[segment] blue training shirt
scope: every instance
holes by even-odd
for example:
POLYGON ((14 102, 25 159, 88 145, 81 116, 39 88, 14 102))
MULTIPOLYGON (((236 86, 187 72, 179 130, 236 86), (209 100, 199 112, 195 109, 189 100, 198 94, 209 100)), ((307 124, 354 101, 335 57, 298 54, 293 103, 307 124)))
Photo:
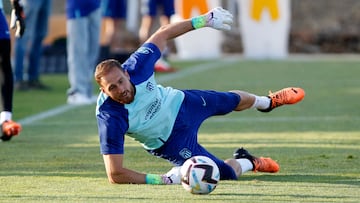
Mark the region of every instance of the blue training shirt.
POLYGON ((67 18, 69 19, 80 18, 86 16, 87 16, 92 12, 100 7, 101 1, 102 0, 67 0, 66 5, 66 10, 67 18))
POLYGON ((160 58, 161 52, 154 44, 148 43, 142 46, 127 59, 122 66, 130 75, 130 80, 135 87, 136 91, 135 98, 133 102, 129 104, 121 104, 113 100, 102 92, 99 95, 97 103, 96 112, 100 142, 100 150, 102 154, 124 154, 124 138, 125 134, 133 138, 141 143, 145 149, 150 150, 156 149, 162 146, 169 137, 171 132, 184 97, 184 93, 182 91, 168 87, 164 87, 157 84, 154 75, 154 64, 160 58))

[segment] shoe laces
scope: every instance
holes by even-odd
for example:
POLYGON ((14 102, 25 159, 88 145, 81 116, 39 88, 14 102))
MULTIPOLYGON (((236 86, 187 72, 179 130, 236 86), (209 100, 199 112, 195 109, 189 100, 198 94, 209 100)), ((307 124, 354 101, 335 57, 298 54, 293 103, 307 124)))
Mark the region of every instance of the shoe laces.
POLYGON ((254 168, 253 171, 256 172, 261 168, 262 168, 264 164, 262 160, 259 158, 254 158, 253 161, 254 168))
POLYGON ((272 102, 271 108, 274 108, 282 105, 287 102, 288 98, 287 91, 285 90, 281 90, 279 91, 275 93, 274 93, 270 91, 269 92, 269 97, 271 98, 272 102))

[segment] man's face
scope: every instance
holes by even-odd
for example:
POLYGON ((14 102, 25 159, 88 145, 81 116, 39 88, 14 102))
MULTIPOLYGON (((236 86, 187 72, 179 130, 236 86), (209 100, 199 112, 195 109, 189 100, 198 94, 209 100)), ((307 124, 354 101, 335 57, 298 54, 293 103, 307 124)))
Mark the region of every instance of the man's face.
POLYGON ((100 90, 110 97, 114 100, 118 102, 123 104, 127 104, 131 103, 134 99, 135 95, 135 91, 133 86, 130 81, 130 77, 127 72, 124 72, 118 68, 112 68, 108 74, 104 75, 101 79, 100 90))

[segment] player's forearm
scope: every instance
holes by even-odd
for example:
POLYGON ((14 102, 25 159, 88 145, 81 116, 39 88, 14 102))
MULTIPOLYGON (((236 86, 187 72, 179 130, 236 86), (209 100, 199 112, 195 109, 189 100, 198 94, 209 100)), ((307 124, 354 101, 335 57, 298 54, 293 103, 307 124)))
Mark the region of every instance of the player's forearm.
POLYGON ((109 154, 107 155, 103 155, 104 162, 107 175, 108 179, 110 183, 123 184, 133 183, 136 184, 144 184, 146 175, 123 167, 123 154, 109 154))
POLYGON ((146 174, 139 173, 125 168, 124 168, 120 171, 107 172, 108 179, 110 183, 117 184, 130 184, 128 183, 135 184, 145 184, 146 182, 146 174))
POLYGON ((160 27, 147 41, 147 42, 155 44, 161 51, 166 47, 167 43, 167 41, 173 39, 190 31, 194 29, 191 23, 190 19, 186 20, 184 20, 179 22, 173 23, 160 27))
POLYGON ((164 39, 166 40, 170 40, 182 35, 190 31, 194 30, 190 19, 186 20, 185 20, 178 22, 177 22, 160 27, 160 28, 157 32, 162 34, 164 39))

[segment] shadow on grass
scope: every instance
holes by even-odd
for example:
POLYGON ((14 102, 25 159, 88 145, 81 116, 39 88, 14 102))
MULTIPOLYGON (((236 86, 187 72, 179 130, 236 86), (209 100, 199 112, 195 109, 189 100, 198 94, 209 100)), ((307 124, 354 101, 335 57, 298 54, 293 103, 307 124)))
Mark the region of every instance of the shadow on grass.
MULTIPOLYGON (((271 194, 267 194, 255 193, 257 194, 251 193, 244 193, 238 192, 240 193, 224 193, 210 194, 213 196, 220 196, 223 201, 227 200, 226 196, 227 197, 229 197, 228 200, 231 201, 234 199, 230 196, 238 196, 249 197, 252 199, 261 199, 261 202, 267 202, 264 198, 268 198, 268 202, 276 202, 274 199, 277 199, 284 198, 284 195, 271 194)), ((331 202, 336 201, 344 201, 344 199, 348 199, 349 197, 345 195, 341 196, 342 195, 330 195, 332 196, 319 194, 317 195, 302 195, 298 194, 294 195, 290 194, 285 195, 289 198, 306 200, 304 199, 331 199, 331 202)))
POLYGON ((44 195, 28 194, 24 194, 22 195, 7 195, 3 196, 3 198, 12 199, 19 201, 19 200, 30 201, 39 201, 43 202, 45 201, 49 201, 54 202, 52 201, 71 202, 76 202, 80 201, 89 202, 87 201, 96 202, 126 202, 126 200, 131 201, 143 201, 147 200, 148 201, 153 200, 152 198, 136 197, 130 197, 128 196, 120 201, 119 200, 119 196, 115 195, 110 197, 108 196, 102 196, 94 194, 93 196, 77 195, 79 194, 73 195, 48 195, 50 194, 44 195))
POLYGON ((285 182, 289 183, 293 182, 300 183, 318 183, 335 184, 333 185, 342 184, 358 186, 360 185, 360 184, 357 180, 352 177, 341 176, 335 175, 312 175, 294 174, 291 174, 287 175, 260 175, 255 177, 253 176, 244 176, 240 177, 239 181, 254 181, 275 182, 285 182))

